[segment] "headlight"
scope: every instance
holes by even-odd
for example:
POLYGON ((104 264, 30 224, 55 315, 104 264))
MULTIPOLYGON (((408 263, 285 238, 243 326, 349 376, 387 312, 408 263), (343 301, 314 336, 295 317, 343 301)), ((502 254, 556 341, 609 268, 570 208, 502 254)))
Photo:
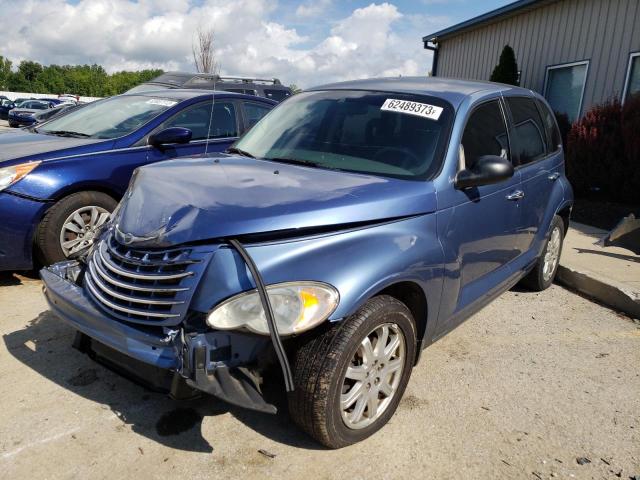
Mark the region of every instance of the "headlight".
POLYGON ((37 166, 41 163, 39 161, 0 168, 0 191, 5 189, 25 176, 33 170, 37 166))
MULTIPOLYGON (((339 302, 339 294, 335 288, 327 284, 316 282, 292 282, 267 286, 267 290, 272 307, 279 334, 285 336, 303 332, 317 325, 325 320, 333 313, 339 302)), ((219 305, 208 315, 207 320, 208 325, 214 328, 223 330, 238 329, 245 329, 258 334, 268 335, 269 331, 264 311, 257 291, 253 290, 233 297, 219 305)))

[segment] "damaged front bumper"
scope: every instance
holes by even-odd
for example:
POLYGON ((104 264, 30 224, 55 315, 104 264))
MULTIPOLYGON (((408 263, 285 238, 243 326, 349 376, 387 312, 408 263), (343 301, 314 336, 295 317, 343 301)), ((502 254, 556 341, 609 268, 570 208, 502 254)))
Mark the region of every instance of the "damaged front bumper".
POLYGON ((232 332, 204 331, 200 330, 190 331, 181 325, 174 328, 134 326, 107 316, 93 302, 76 282, 84 267, 77 262, 63 262, 41 270, 40 274, 44 284, 44 292, 50 307, 55 314, 80 332, 73 345, 110 367, 156 390, 167 391, 177 398, 192 396, 193 390, 208 393, 235 405, 267 413, 276 413, 276 408, 263 399, 260 388, 261 379, 258 366, 269 354, 270 343, 268 337, 232 332))

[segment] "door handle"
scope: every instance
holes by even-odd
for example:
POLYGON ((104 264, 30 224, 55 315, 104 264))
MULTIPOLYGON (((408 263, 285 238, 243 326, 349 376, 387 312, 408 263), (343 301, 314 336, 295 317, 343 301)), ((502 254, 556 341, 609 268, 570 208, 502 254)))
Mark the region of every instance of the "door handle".
POLYGON ((507 201, 508 200, 515 201, 522 199, 525 195, 523 191, 521 190, 517 190, 506 196, 507 201))
POLYGON ((553 181, 557 180, 560 176, 560 174, 559 172, 555 172, 551 174, 548 177, 549 180, 553 181))

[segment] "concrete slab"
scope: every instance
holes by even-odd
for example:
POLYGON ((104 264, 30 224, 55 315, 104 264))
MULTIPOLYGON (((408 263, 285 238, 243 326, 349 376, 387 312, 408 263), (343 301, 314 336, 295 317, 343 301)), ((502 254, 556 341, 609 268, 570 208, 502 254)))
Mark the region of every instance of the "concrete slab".
POLYGON ((640 319, 640 257, 627 249, 615 247, 603 247, 595 244, 608 233, 598 228, 572 222, 565 240, 558 275, 558 281, 605 304, 640 319))

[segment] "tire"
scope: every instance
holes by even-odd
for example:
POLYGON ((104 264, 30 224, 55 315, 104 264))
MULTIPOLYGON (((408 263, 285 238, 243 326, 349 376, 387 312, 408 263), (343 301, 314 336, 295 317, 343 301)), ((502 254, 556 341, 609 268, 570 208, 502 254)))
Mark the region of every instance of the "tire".
POLYGON ((18 123, 12 122, 8 122, 9 126, 9 127, 13 128, 17 128, 19 125, 18 123))
MULTIPOLYGON (((85 228, 89 226, 88 231, 83 232, 83 241, 76 237, 80 241, 71 248, 78 248, 82 250, 90 246, 95 228, 90 229, 91 215, 91 210, 86 210, 92 207, 98 212, 98 221, 102 221, 99 226, 106 221, 103 213, 111 213, 118 203, 110 196, 104 193, 95 191, 85 191, 72 194, 60 200, 49 209, 38 226, 35 239, 36 255, 39 261, 44 265, 49 265, 66 259, 70 253, 64 251, 61 242, 61 235, 65 224, 73 223, 77 226, 77 222, 69 222, 69 217, 75 212, 81 211, 80 215, 85 221, 85 228)), ((74 255, 79 252, 73 251, 69 255, 74 255)), ((64 234, 74 234, 67 230, 64 234)))
POLYGON ((561 217, 555 215, 552 221, 543 251, 532 271, 524 278, 522 282, 525 286, 534 291, 542 291, 548 288, 553 282, 557 273, 559 262, 561 256, 565 230, 564 222, 561 217), (545 271, 545 266, 550 257, 555 257, 552 268, 548 265, 545 271), (559 243, 556 244, 556 235, 559 243))
MULTIPOLYGON (((289 411, 295 423, 322 444, 330 448, 340 448, 360 441, 370 436, 384 426, 393 415, 400 401, 410 377, 415 358, 416 342, 415 322, 408 308, 401 302, 390 296, 382 295, 370 299, 354 314, 344 321, 328 326, 325 331, 302 341, 295 354, 293 364, 295 390, 288 395, 289 411), (395 385, 393 393, 387 396, 383 393, 376 393, 374 398, 379 402, 379 414, 371 419, 362 414, 361 426, 347 425, 348 419, 344 419, 341 403, 342 391, 346 392, 345 397, 355 392, 358 383, 346 378, 347 369, 363 350, 361 344, 367 337, 375 339, 371 353, 375 352, 378 337, 374 335, 386 326, 389 332, 387 347, 392 351, 391 342, 397 337, 399 342, 404 341, 404 354, 401 347, 395 347, 396 357, 380 360, 389 362, 387 367, 401 365, 402 370, 398 370, 386 376, 383 363, 378 363, 375 375, 385 376, 385 385, 395 385)), ((382 389, 382 382, 372 381, 370 376, 362 382, 361 386, 376 384, 373 388, 382 389)), ((358 400, 347 416, 355 418, 358 400)), ((366 369, 364 363, 351 371, 366 369)))

